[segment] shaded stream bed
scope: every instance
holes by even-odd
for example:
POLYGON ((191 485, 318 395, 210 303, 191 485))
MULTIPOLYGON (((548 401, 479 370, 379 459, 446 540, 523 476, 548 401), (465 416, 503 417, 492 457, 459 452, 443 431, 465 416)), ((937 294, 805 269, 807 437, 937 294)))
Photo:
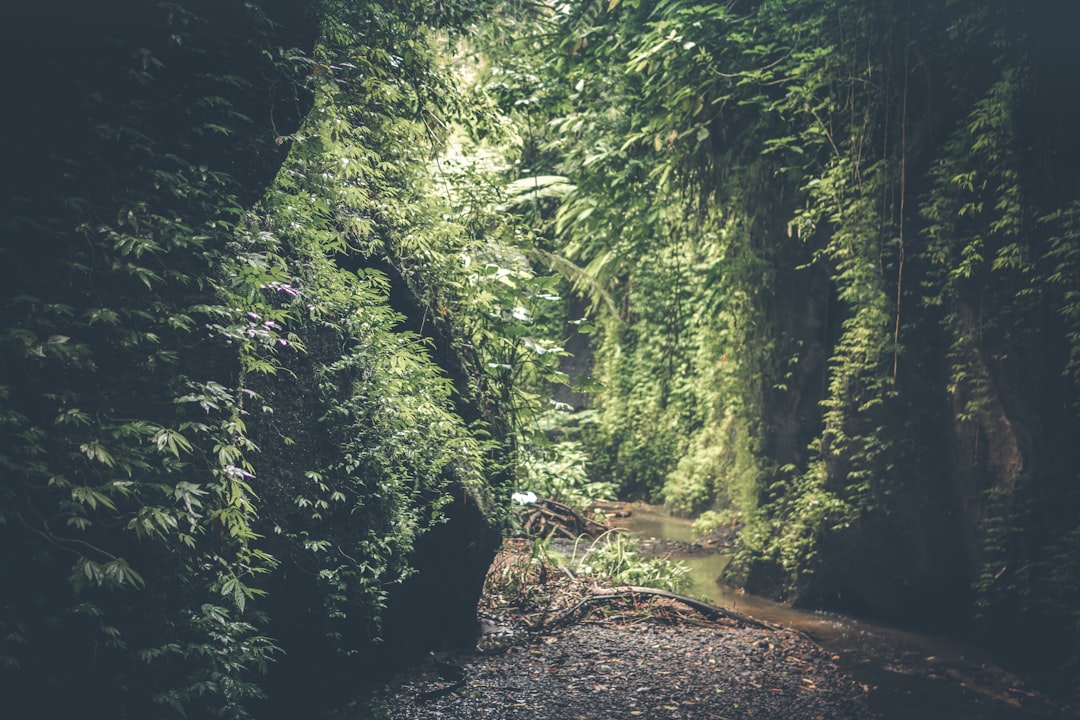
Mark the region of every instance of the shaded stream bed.
POLYGON ((690 520, 673 517, 652 506, 634 505, 630 516, 613 519, 612 524, 632 532, 647 544, 649 537, 672 541, 675 549, 667 552, 690 567, 691 585, 686 594, 751 617, 798 631, 835 656, 842 669, 868 689, 870 704, 883 720, 1022 720, 1080 717, 1036 691, 1026 680, 999 665, 986 652, 959 640, 912 632, 833 613, 802 610, 764 598, 752 596, 717 582, 731 558, 722 552, 679 552, 695 539, 690 520))

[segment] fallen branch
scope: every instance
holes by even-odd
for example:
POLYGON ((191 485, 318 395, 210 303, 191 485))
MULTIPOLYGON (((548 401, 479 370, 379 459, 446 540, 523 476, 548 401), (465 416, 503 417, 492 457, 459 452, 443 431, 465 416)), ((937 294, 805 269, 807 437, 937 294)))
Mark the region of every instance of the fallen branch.
POLYGON ((613 588, 596 589, 593 594, 557 614, 549 623, 542 620, 530 628, 534 630, 549 629, 569 622, 585 608, 591 604, 627 598, 633 599, 636 595, 647 595, 661 597, 679 602, 692 608, 711 620, 725 618, 753 628, 775 630, 779 628, 720 607, 682 595, 659 589, 640 586, 621 586, 613 588))
POLYGON ((535 537, 545 537, 552 534, 569 539, 574 539, 582 535, 594 537, 610 529, 606 525, 583 516, 575 509, 562 503, 548 499, 541 499, 530 506, 523 516, 522 527, 528 535, 535 537))
POLYGON ((736 621, 748 626, 760 629, 778 629, 776 627, 723 608, 686 596, 655 588, 640 586, 620 586, 611 589, 611 592, 605 591, 599 591, 591 597, 596 600, 614 599, 639 594, 657 596, 677 601, 694 609, 711 619, 722 617, 736 621))
POLYGON ((593 501, 593 509, 598 510, 604 514, 607 518, 622 518, 629 517, 633 514, 631 507, 628 503, 620 501, 612 501, 597 499, 593 501))

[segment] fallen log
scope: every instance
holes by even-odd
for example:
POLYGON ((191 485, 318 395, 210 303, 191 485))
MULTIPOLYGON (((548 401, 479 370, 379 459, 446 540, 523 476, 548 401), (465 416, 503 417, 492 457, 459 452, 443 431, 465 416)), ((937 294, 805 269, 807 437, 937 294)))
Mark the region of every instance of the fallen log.
POLYGON ((593 501, 593 509, 598 510, 604 514, 609 520, 612 518, 622 518, 629 517, 633 514, 632 505, 629 503, 621 501, 613 501, 597 499, 593 501))
POLYGON ((661 597, 679 602, 697 611, 710 620, 725 618, 756 629, 777 630, 777 627, 708 603, 675 593, 659 589, 640 586, 619 586, 612 588, 597 588, 590 596, 583 599, 573 606, 562 611, 548 622, 541 621, 530 629, 536 630, 553 628, 569 622, 589 605, 618 599, 633 598, 637 595, 645 595, 661 597))
POLYGON ((598 600, 615 599, 629 595, 639 594, 657 596, 677 601, 696 610, 710 619, 722 617, 736 621, 750 627, 777 630, 776 626, 770 625, 727 609, 686 596, 655 588, 640 586, 618 586, 609 590, 597 590, 591 598, 598 600))

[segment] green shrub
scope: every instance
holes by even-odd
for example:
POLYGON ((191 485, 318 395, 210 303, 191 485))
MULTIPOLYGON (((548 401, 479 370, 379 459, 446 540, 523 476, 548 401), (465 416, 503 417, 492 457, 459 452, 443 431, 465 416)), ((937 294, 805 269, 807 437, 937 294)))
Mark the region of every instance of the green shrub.
POLYGON ((683 563, 663 557, 646 557, 642 552, 640 541, 623 531, 613 530, 592 541, 583 551, 582 557, 577 558, 577 547, 570 561, 571 568, 580 575, 588 576, 617 585, 635 585, 656 588, 678 593, 689 586, 689 568, 683 563))
POLYGON ((538 496, 564 503, 582 511, 588 511, 595 499, 614 499, 616 487, 610 482, 591 480, 587 471, 589 457, 578 441, 563 441, 544 447, 536 448, 526 453, 521 465, 520 488, 534 492, 538 496))

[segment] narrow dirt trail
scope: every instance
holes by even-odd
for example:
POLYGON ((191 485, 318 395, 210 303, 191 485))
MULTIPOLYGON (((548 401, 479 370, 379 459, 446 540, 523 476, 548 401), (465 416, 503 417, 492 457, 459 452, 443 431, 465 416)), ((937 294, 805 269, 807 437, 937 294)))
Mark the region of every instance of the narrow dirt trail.
POLYGON ((495 720, 598 720, 642 717, 689 720, 764 718, 772 720, 864 720, 875 717, 866 703, 866 689, 839 670, 834 657, 798 633, 781 629, 756 627, 737 618, 719 616, 713 619, 679 601, 660 596, 599 591, 595 585, 533 562, 526 544, 509 540, 493 567, 480 609, 486 629, 478 648, 440 654, 334 714, 344 720, 418 720, 484 718, 495 720), (579 604, 583 609, 566 622, 551 622, 579 604), (580 602, 595 593, 613 596, 601 602, 580 602))

